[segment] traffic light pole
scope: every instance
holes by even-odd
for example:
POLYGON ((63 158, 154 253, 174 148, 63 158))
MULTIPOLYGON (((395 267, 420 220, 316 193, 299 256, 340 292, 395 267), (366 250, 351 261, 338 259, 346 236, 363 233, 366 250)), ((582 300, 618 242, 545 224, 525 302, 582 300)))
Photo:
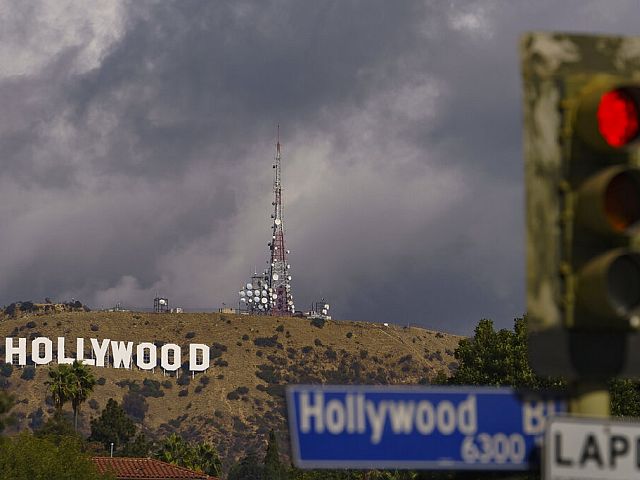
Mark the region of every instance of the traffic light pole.
POLYGON ((578 380, 572 386, 572 394, 569 406, 570 413, 583 416, 596 417, 610 417, 610 395, 607 383, 603 381, 590 381, 578 380))

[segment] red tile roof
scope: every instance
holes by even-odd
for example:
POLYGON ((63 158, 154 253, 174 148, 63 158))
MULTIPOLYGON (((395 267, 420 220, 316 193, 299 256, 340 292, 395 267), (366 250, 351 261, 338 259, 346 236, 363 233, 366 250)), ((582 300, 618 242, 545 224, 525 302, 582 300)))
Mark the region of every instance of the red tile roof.
POLYGON ((93 457, 92 460, 101 473, 111 472, 118 480, 166 480, 183 479, 206 480, 217 480, 217 478, 182 467, 176 466, 159 460, 147 458, 112 457, 93 457))

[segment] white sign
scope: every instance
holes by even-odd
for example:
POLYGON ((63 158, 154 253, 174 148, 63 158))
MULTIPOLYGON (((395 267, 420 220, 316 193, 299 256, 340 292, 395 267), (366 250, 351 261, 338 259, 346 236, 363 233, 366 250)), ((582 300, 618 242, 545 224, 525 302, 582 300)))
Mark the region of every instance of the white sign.
POLYGON ((640 423, 632 423, 618 420, 571 417, 557 417, 549 420, 545 438, 543 465, 543 480, 627 480, 640 478, 640 423))
MULTIPOLYGON (((76 338, 75 341, 67 342, 65 337, 58 337, 52 341, 46 337, 38 337, 29 342, 24 338, 18 338, 6 337, 5 342, 5 363, 25 366, 28 362, 27 357, 30 352, 30 361, 36 365, 47 365, 55 360, 59 364, 71 364, 76 360, 81 363, 102 367, 124 368, 128 369, 135 365, 142 370, 151 370, 159 366, 167 371, 175 371, 181 368, 183 361, 183 350, 178 344, 168 343, 159 346, 150 342, 135 343, 130 341, 120 341, 91 338, 87 341, 83 338, 76 338)), ((208 370, 210 363, 210 347, 205 344, 188 344, 188 370, 198 372, 208 370)))

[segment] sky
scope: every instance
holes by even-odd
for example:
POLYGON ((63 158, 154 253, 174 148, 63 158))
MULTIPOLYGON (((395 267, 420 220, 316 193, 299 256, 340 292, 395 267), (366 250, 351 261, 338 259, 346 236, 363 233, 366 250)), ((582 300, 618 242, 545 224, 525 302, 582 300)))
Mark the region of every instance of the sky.
POLYGON ((156 294, 168 297, 171 305, 204 312, 237 304, 239 291, 255 269, 265 269, 271 232, 273 161, 278 123, 282 145, 284 220, 296 308, 304 310, 324 296, 335 319, 411 324, 468 336, 481 318, 491 318, 499 328, 509 328, 525 310, 524 223, 521 86, 517 51, 520 34, 534 30, 640 35, 636 1, 348 1, 241 0, 227 1, 1 1, 0 11, 0 302, 78 299, 95 309, 112 307, 151 308, 156 294))

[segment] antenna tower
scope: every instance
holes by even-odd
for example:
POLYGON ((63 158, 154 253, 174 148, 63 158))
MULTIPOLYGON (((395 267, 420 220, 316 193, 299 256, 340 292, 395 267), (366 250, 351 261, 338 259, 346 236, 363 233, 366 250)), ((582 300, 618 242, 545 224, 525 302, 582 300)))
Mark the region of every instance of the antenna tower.
POLYGON ((281 145, 279 141, 279 126, 278 124, 275 162, 273 166, 275 172, 273 185, 274 199, 273 205, 274 207, 272 231, 272 240, 269 245, 270 249, 270 258, 269 279, 271 288, 276 296, 274 304, 271 309, 272 315, 287 315, 292 313, 294 309, 293 300, 291 292, 291 276, 289 271, 290 266, 287 262, 287 255, 289 252, 285 249, 282 195, 281 166, 281 145))
POLYGON ((273 165, 274 173, 274 180, 273 187, 274 199, 272 203, 274 210, 271 215, 272 223, 272 239, 268 244, 270 252, 269 268, 264 271, 264 276, 255 274, 252 279, 240 292, 240 303, 248 312, 282 316, 291 315, 295 310, 291 288, 291 281, 290 266, 287 260, 287 255, 291 252, 285 249, 282 195, 281 166, 281 145, 279 141, 279 126, 278 124, 275 161, 273 165))

